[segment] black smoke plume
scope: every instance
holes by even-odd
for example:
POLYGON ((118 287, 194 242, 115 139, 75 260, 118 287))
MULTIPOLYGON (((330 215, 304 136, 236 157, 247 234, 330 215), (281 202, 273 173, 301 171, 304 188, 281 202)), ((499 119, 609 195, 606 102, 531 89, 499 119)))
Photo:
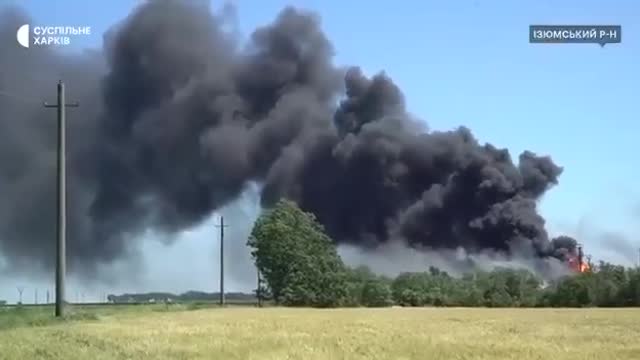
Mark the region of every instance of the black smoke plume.
POLYGON ((524 151, 516 165, 507 150, 478 142, 469 129, 463 127, 449 131, 428 131, 407 112, 402 91, 383 73, 368 78, 357 68, 342 69, 333 65, 333 50, 315 15, 292 8, 283 9, 272 24, 256 29, 243 47, 235 35, 224 30, 225 17, 210 13, 207 2, 151 1, 141 5, 106 34, 102 51, 67 56, 47 48, 21 49, 15 43, 15 30, 29 18, 15 9, 5 10, 0 19, 0 91, 14 95, 0 97, 0 249, 13 269, 51 268, 54 256, 55 216, 55 113, 42 107, 40 101, 51 100, 59 77, 67 83, 69 99, 80 101, 82 107, 69 110, 69 253, 72 268, 90 275, 97 265, 128 255, 137 234, 150 228, 170 234, 199 224, 218 208, 237 198, 250 181, 262 184, 261 205, 268 207, 283 196, 294 200, 304 209, 315 213, 335 241, 369 248, 396 238, 420 248, 511 251, 515 247, 528 247, 537 257, 560 256, 565 240, 550 241, 535 203, 557 180, 562 171, 550 158, 524 151))

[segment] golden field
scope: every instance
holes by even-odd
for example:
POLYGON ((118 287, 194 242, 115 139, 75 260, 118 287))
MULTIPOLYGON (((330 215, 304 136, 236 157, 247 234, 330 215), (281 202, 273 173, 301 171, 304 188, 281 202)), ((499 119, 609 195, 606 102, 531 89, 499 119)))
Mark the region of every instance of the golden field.
POLYGON ((526 359, 569 360, 640 359, 640 309, 482 309, 408 308, 319 310, 315 309, 255 308, 227 308, 186 311, 112 311, 94 318, 31 326, 16 326, 0 330, 0 359, 89 359, 93 360, 108 359, 230 359, 293 359, 316 360, 343 359, 526 359))

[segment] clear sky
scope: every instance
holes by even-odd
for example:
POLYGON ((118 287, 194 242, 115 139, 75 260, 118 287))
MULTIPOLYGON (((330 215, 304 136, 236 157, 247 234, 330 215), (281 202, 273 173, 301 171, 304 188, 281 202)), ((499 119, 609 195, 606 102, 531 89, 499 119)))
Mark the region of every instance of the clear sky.
MULTIPOLYGON (((336 63, 360 65, 369 75, 384 69, 403 90, 411 112, 426 121, 432 129, 443 130, 462 125, 468 126, 481 141, 508 148, 514 157, 526 149, 542 154, 548 154, 565 169, 558 186, 548 193, 541 203, 541 210, 553 235, 565 232, 581 238, 595 258, 607 258, 607 252, 597 234, 605 230, 621 233, 637 248, 640 244, 640 217, 637 210, 640 203, 638 142, 640 127, 640 3, 636 0, 535 0, 521 1, 457 0, 355 1, 311 0, 240 0, 231 2, 237 5, 239 25, 244 36, 256 27, 272 21, 280 9, 287 5, 313 10, 321 15, 323 27, 337 50, 336 63), (622 43, 601 47, 595 44, 564 44, 544 45, 527 43, 529 24, 606 24, 622 26, 622 43)), ((138 1, 128 0, 95 1, 77 0, 14 0, 29 11, 36 23, 51 25, 90 25, 94 35, 85 39, 81 46, 101 46, 103 32, 127 14, 138 1)), ((184 247, 183 252, 199 251, 196 241, 192 248, 184 247)), ((215 271, 201 270, 212 277, 215 271)), ((222 3, 214 2, 216 9, 222 3)))

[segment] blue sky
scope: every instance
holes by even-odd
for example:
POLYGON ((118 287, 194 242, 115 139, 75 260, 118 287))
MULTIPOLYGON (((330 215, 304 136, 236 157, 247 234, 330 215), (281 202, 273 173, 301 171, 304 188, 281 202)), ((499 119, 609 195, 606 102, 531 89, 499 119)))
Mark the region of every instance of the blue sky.
MULTIPOLYGON (((244 36, 256 27, 270 22, 285 5, 293 5, 315 11, 321 15, 323 27, 335 46, 337 63, 359 65, 369 74, 384 70, 404 90, 410 111, 426 121, 432 129, 443 130, 462 125, 468 126, 481 141, 508 148, 514 158, 525 149, 552 156, 565 170, 557 187, 548 193, 541 203, 541 210, 552 233, 565 232, 583 237, 583 241, 596 252, 605 249, 591 233, 607 230, 623 233, 639 247, 640 237, 633 237, 640 229, 640 220, 634 211, 640 203, 640 163, 637 152, 640 129, 640 4, 637 0, 530 0, 526 1, 450 0, 381 1, 281 0, 241 0, 230 2, 237 5, 239 25, 244 36), (528 44, 528 28, 529 24, 609 24, 622 26, 622 43, 601 47, 595 44, 528 44)), ((29 11, 36 23, 51 25, 90 25, 94 33, 83 40, 82 46, 100 46, 103 32, 127 14, 138 1, 128 0, 95 1, 77 0, 14 0, 29 11)))

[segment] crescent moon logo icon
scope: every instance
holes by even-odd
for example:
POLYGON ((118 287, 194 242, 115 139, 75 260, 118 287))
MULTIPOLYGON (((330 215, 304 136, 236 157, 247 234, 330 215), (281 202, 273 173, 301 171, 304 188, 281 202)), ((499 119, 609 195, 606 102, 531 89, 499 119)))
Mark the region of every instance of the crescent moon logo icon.
POLYGON ((28 24, 24 24, 17 30, 16 37, 17 41, 21 46, 25 48, 29 48, 29 42, 30 28, 28 24))

